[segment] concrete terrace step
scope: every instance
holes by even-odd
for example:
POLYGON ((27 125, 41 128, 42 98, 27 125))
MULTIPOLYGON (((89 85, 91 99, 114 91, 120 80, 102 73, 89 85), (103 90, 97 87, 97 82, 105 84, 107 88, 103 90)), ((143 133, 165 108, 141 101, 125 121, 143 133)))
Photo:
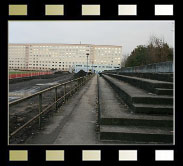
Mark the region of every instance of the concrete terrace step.
POLYGON ((152 144, 156 143, 165 144, 163 143, 172 144, 173 142, 173 131, 168 129, 162 128, 150 128, 138 126, 138 127, 121 126, 105 125, 101 125, 100 128, 100 139, 103 140, 117 140, 137 143, 147 143, 149 144, 154 143, 152 144))
POLYGON ((166 96, 161 95, 160 97, 160 95, 156 96, 156 95, 149 96, 143 95, 145 96, 134 96, 132 99, 133 102, 136 103, 152 104, 160 104, 169 105, 173 105, 173 97, 171 96, 166 95, 166 96))
MULTIPOLYGON (((105 75, 104 77, 99 77, 98 81, 99 85, 99 97, 100 119, 100 141, 120 141, 121 143, 130 144, 130 143, 135 144, 173 144, 173 115, 151 115, 143 114, 137 114, 131 111, 131 109, 125 105, 123 101, 119 97, 108 83, 112 84, 114 80, 121 83, 123 82, 105 75)), ((122 87, 130 90, 127 92, 133 92, 133 95, 138 98, 138 95, 143 95, 144 98, 147 98, 147 96, 155 96, 151 94, 148 94, 142 90, 138 91, 140 89, 134 88, 136 89, 130 89, 125 85, 129 85, 125 83, 122 87)), ((149 111, 149 108, 152 112, 153 107, 165 109, 163 105, 138 104, 134 104, 132 99, 131 101, 137 110, 139 108, 144 107, 145 111, 149 111)), ((169 104, 169 106, 165 105, 165 107, 171 107, 169 104)), ((118 89, 119 94, 122 92, 118 89)), ((131 85, 128 86, 132 87, 131 85)))
POLYGON ((169 82, 154 80, 142 78, 129 76, 114 74, 108 74, 108 75, 118 79, 122 81, 124 81, 130 84, 145 90, 150 92, 155 93, 157 92, 155 88, 163 88, 172 89, 173 87, 173 83, 169 82))
POLYGON ((100 119, 100 124, 105 125, 114 125, 139 126, 158 126, 163 127, 161 126, 168 127, 173 127, 173 117, 171 116, 155 116, 139 114, 135 114, 131 112, 131 110, 119 101, 119 97, 116 95, 114 91, 106 81, 101 77, 99 77, 99 88, 100 86, 99 93, 100 110, 101 114, 100 119))
POLYGON ((113 74, 125 75, 128 76, 137 77, 149 79, 163 81, 169 82, 173 82, 173 73, 151 73, 135 72, 120 72, 120 70, 117 74, 117 72, 113 74))
MULTIPOLYGON (((149 110, 147 109, 144 116, 144 114, 138 114, 130 112, 128 111, 130 110, 126 109, 119 105, 112 104, 112 102, 107 101, 105 101, 109 103, 104 103, 104 102, 100 104, 100 109, 101 113, 100 118, 100 124, 105 125, 117 125, 136 126, 156 126, 163 127, 161 126, 168 127, 173 127, 173 116, 167 115, 160 115, 158 116, 148 115, 147 111, 149 110)), ((153 113, 154 115, 154 112, 153 113)))
POLYGON ((107 81, 114 89, 125 102, 126 103, 127 103, 131 108, 133 103, 151 104, 166 105, 173 105, 173 97, 171 96, 160 95, 156 95, 151 93, 149 93, 141 89, 135 87, 129 84, 112 77, 105 75, 102 76, 107 80, 107 81))
POLYGON ((156 93, 155 91, 155 93, 159 95, 168 95, 172 96, 173 94, 173 89, 157 88, 155 88, 156 93))
POLYGON ((173 106, 167 105, 160 105, 144 104, 133 104, 133 110, 135 113, 139 113, 152 114, 161 114, 165 115, 163 114, 168 114, 172 115, 173 113, 173 106))

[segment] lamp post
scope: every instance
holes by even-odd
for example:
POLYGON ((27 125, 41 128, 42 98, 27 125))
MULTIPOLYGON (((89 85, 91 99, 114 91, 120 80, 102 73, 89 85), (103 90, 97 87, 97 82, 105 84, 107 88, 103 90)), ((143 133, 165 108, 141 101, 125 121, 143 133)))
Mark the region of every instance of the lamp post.
POLYGON ((92 73, 94 73, 93 68, 93 59, 92 62, 92 73))
POLYGON ((89 53, 85 54, 87 55, 87 76, 88 74, 88 59, 89 53))

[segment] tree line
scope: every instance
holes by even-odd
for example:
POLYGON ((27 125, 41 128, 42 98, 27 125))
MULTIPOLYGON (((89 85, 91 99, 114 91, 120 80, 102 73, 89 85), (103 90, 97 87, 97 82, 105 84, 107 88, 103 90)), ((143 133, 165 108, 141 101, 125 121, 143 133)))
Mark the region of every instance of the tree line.
POLYGON ((129 56, 126 56, 124 57, 122 66, 129 67, 145 65, 155 63, 169 61, 173 61, 173 48, 170 47, 164 40, 154 36, 151 36, 148 44, 146 45, 140 45, 135 48, 131 53, 129 56))

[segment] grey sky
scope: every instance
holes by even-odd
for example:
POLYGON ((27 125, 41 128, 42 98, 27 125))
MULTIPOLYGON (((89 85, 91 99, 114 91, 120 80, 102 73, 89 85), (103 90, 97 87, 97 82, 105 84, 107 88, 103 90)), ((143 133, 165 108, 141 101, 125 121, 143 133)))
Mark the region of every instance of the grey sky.
POLYGON ((174 43, 174 25, 173 21, 9 21, 9 43, 56 43, 75 44, 77 43, 88 44, 117 45, 123 46, 123 54, 129 53, 138 45, 142 45, 147 44, 151 35, 155 35, 158 37, 163 38, 172 47, 174 43))

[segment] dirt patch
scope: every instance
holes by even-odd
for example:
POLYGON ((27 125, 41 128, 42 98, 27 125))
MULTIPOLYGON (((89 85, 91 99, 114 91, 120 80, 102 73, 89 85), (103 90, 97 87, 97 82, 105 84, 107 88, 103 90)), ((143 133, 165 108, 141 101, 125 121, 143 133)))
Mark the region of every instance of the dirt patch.
POLYGON ((11 83, 9 83, 9 92, 16 91, 18 90, 31 88, 32 86, 36 86, 36 84, 42 84, 49 83, 57 81, 60 83, 65 82, 69 80, 74 78, 73 75, 75 75, 70 73, 68 74, 56 74, 54 75, 50 78, 43 78, 39 77, 32 79, 24 81, 17 82, 11 83))

